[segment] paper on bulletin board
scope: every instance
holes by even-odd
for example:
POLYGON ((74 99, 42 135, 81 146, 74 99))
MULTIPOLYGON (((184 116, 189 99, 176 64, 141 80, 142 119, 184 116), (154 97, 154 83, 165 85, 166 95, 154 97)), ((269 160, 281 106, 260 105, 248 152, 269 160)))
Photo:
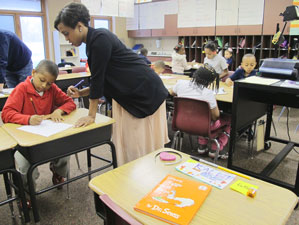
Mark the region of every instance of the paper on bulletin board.
POLYGON ((248 190, 251 188, 258 189, 258 186, 251 184, 245 182, 241 180, 239 180, 237 181, 230 186, 231 189, 241 193, 244 195, 247 195, 248 190))
POLYGON ((118 16, 121 17, 125 17, 134 18, 134 0, 118 0, 118 16))
POLYGON ((264 0, 253 0, 247 1, 249 0, 239 0, 239 12, 238 25, 252 25, 263 24, 264 2, 264 0))
POLYGON ((237 0, 220 0, 222 1, 217 1, 216 21, 216 25, 219 26, 237 25, 238 23, 238 14, 239 6, 238 8, 239 1, 237 0))
POLYGON ((101 15, 101 4, 100 0, 81 0, 81 3, 85 5, 89 11, 89 14, 92 15, 101 15))
POLYGON ((195 9, 195 22, 194 27, 207 27, 212 26, 214 27, 216 23, 216 0, 196 0, 195 9))
POLYGON ((129 30, 138 30, 139 28, 139 7, 138 5, 134 5, 134 17, 132 18, 126 18, 126 29, 129 30))

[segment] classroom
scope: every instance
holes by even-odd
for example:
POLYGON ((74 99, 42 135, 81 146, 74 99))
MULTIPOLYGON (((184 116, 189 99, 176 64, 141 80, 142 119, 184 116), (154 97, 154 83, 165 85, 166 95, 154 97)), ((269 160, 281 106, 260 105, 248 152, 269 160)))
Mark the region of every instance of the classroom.
POLYGON ((9 0, 0 3, 0 224, 64 224, 68 225, 175 224, 280 224, 295 225, 299 223, 299 0, 58 0, 9 0))

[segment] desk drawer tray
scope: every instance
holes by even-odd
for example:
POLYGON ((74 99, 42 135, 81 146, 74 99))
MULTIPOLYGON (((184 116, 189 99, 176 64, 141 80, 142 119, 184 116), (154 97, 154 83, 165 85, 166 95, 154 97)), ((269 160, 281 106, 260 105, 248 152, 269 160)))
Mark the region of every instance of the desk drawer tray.
POLYGON ((70 155, 84 150, 93 146, 98 146, 102 143, 106 141, 110 141, 111 137, 112 129, 112 125, 108 125, 103 127, 76 134, 49 142, 30 147, 23 147, 17 148, 31 164, 40 162, 45 161, 49 161, 49 159, 58 158, 64 155, 70 155))

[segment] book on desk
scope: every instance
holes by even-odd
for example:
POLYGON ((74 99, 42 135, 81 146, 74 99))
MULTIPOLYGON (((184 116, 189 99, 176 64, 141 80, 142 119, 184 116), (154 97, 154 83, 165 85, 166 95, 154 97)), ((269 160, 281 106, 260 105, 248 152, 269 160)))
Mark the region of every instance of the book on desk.
POLYGON ((158 185, 135 205, 134 209, 137 211, 161 220, 170 224, 176 224, 185 225, 189 224, 192 219, 209 194, 212 188, 211 186, 196 181, 178 177, 170 175, 167 175, 158 185))

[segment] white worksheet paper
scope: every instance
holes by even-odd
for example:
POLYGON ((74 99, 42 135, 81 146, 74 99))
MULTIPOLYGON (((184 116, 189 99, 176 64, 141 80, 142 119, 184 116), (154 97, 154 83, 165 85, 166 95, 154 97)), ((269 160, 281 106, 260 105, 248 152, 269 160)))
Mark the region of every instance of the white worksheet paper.
POLYGON ((61 123, 57 123, 50 120, 43 120, 41 124, 39 125, 25 125, 18 128, 19 129, 23 131, 31 133, 36 134, 43 136, 48 137, 55 134, 74 126, 71 124, 61 123))

